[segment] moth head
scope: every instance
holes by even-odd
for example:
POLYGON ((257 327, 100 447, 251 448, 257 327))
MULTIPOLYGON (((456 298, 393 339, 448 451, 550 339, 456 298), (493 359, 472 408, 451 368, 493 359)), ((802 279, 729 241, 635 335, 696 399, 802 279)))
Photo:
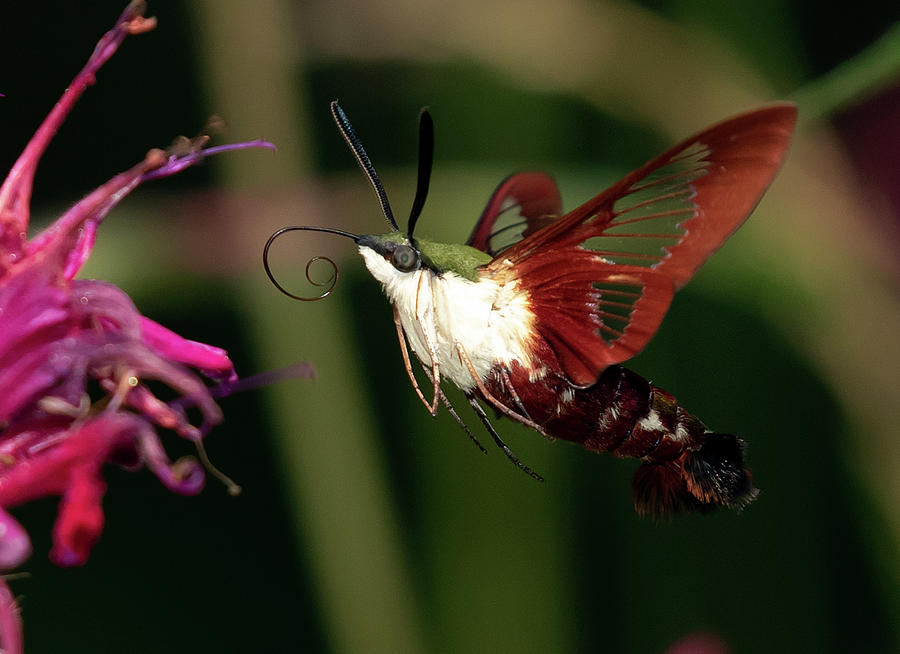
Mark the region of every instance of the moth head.
POLYGON ((376 194, 384 216, 392 228, 390 233, 383 235, 358 235, 338 229, 312 226, 291 226, 280 229, 270 236, 264 248, 263 259, 265 270, 273 284, 282 292, 295 299, 308 301, 322 299, 331 293, 338 280, 338 267, 329 257, 316 256, 308 262, 306 268, 306 279, 315 285, 328 287, 321 293, 313 297, 298 296, 286 290, 275 278, 269 266, 268 255, 272 243, 285 232, 298 230, 324 232, 346 237, 355 241, 370 272, 382 283, 386 283, 397 274, 414 272, 423 266, 422 253, 413 235, 427 196, 433 161, 434 133, 432 119, 427 109, 421 110, 419 125, 419 154, 417 187, 408 222, 406 234, 401 232, 393 215, 386 192, 367 154, 346 115, 335 100, 331 105, 331 112, 340 132, 376 194), (317 261, 325 261, 332 266, 333 274, 325 284, 314 282, 310 276, 310 266, 317 261))
POLYGON ((422 267, 422 254, 417 244, 398 232, 394 232, 384 235, 367 235, 357 238, 357 244, 368 265, 370 261, 381 260, 392 267, 398 273, 410 273, 422 267))

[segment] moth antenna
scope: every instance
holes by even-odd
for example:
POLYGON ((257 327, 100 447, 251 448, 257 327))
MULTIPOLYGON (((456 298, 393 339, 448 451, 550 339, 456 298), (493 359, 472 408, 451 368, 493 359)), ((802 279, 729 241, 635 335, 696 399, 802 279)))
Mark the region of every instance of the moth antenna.
POLYGON ((345 113, 339 105, 337 100, 331 102, 331 112, 341 134, 376 194, 384 216, 395 231, 400 231, 392 212, 386 192, 369 157, 345 113))
POLYGON ((263 262, 266 273, 273 285, 281 292, 291 298, 302 301, 315 301, 323 299, 331 293, 337 284, 339 273, 339 269, 336 263, 328 257, 319 255, 313 257, 307 261, 305 268, 305 275, 307 280, 311 285, 319 287, 327 287, 319 296, 307 297, 297 295, 284 288, 277 280, 269 265, 269 250, 276 239, 285 233, 291 231, 315 231, 334 234, 352 239, 356 242, 360 236, 341 230, 323 227, 307 226, 290 226, 279 229, 270 236, 265 245, 263 253, 263 262), (315 282, 311 277, 310 269, 312 265, 319 261, 328 262, 332 268, 332 275, 326 282, 315 282))
POLYGON ((408 222, 408 237, 412 242, 414 229, 423 209, 428 193, 433 164, 434 146, 434 127, 433 120, 427 108, 423 108, 420 113, 419 126, 419 144, 417 185, 415 197, 412 205, 408 222))

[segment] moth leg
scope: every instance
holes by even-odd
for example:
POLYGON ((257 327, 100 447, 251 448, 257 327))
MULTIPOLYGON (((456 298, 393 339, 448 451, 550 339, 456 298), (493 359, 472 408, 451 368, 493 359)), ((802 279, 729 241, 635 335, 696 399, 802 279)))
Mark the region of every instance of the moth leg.
MULTIPOLYGON (((456 411, 442 390, 440 392, 440 399, 452 417, 456 420, 457 424, 461 427, 471 440, 485 455, 487 451, 477 438, 473 434, 456 411)), ((423 371, 430 381, 432 378, 430 371, 423 363, 422 365, 423 371)))
MULTIPOLYGON (((434 417, 437 413, 437 408, 439 399, 440 387, 440 370, 438 361, 437 352, 433 339, 434 316, 427 316, 419 311, 420 302, 418 297, 422 290, 423 283, 427 283, 428 276, 420 273, 417 286, 416 309, 416 317, 422 327, 422 335, 428 348, 429 354, 432 362, 433 388, 433 399, 429 409, 434 417)), ((422 306, 428 304, 423 302, 422 306)))
POLYGON ((483 397, 503 414, 516 421, 537 431, 546 438, 547 434, 541 426, 526 416, 509 408, 497 399, 488 391, 483 382, 478 375, 472 363, 461 344, 457 343, 456 348, 461 360, 466 366, 483 397))
POLYGON ((433 399, 429 409, 432 416, 437 416, 438 400, 443 394, 440 388, 440 369, 435 350, 429 341, 428 343, 433 365, 430 377, 433 385, 433 399))
POLYGON ((501 378, 505 387, 514 401, 519 412, 524 416, 530 419, 530 416, 525 408, 514 387, 510 378, 508 368, 504 367, 500 369, 501 378))
MULTIPOLYGON (((436 415, 440 390, 439 385, 440 381, 439 374, 439 368, 435 365, 435 374, 428 375, 430 381, 432 381, 436 393, 432 403, 429 403, 420 389, 412 368, 407 345, 405 333, 402 327, 397 309, 394 306, 394 320, 405 368, 417 396, 432 415, 436 415)), ((433 357, 431 361, 436 361, 433 357)))
POLYGON ((466 393, 466 397, 494 441, 512 463, 535 480, 543 482, 544 478, 521 462, 518 458, 502 440, 490 422, 488 417, 473 393, 466 393))

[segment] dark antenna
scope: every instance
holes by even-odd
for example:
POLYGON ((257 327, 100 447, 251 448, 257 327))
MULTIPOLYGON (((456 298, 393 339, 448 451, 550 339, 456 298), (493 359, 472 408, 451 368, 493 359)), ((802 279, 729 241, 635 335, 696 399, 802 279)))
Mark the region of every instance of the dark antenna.
POLYGON ((395 232, 400 230, 394 218, 386 192, 368 156, 345 113, 341 108, 336 100, 330 104, 332 114, 342 136, 350 148, 360 167, 366 176, 377 196, 383 214, 395 232))
POLYGON ((423 108, 420 114, 419 127, 419 143, 418 172, 416 193, 409 216, 407 237, 412 241, 415 227, 424 206, 428 192, 433 163, 434 145, 434 128, 433 121, 427 108, 423 108))

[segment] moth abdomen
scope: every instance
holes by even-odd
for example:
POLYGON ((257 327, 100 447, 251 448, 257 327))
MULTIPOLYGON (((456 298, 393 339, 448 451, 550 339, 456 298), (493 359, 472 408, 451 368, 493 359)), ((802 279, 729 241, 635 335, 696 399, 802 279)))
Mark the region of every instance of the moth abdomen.
POLYGON ((674 461, 662 463, 646 463, 640 466, 632 480, 633 498, 638 514, 660 516, 691 510, 705 512, 717 506, 724 506, 739 510, 751 502, 759 492, 752 484, 752 476, 743 466, 743 441, 734 435, 706 432, 703 436, 703 443, 698 450, 685 451, 683 455, 674 461))
POLYGON ((417 396, 433 416, 442 402, 471 436, 440 387, 443 378, 461 389, 492 438, 514 464, 535 479, 543 479, 519 461, 492 426, 479 399, 504 415, 547 436, 577 442, 587 449, 642 461, 633 481, 635 503, 640 513, 661 513, 720 505, 739 508, 756 497, 749 473, 743 467, 743 443, 737 436, 712 433, 670 394, 620 365, 642 350, 659 327, 675 293, 748 217, 775 175, 785 155, 798 114, 792 103, 775 103, 718 123, 679 143, 565 214, 557 184, 545 173, 525 172, 510 176, 497 187, 465 245, 438 244, 413 236, 429 187, 434 145, 433 123, 426 109, 420 115, 419 163, 416 191, 405 234, 399 228, 378 175, 342 109, 333 101, 331 115, 376 194, 391 233, 382 235, 359 235, 328 227, 292 226, 276 231, 263 249, 266 272, 278 288, 295 299, 312 300, 328 296, 337 280, 337 266, 327 257, 314 257, 307 265, 307 281, 311 264, 322 259, 335 269, 323 292, 311 298, 290 294, 275 279, 268 265, 269 246, 282 232, 298 230, 325 232, 354 239, 370 273, 381 283, 392 306, 404 366, 417 396), (418 386, 408 348, 418 357, 433 388, 430 401, 418 386))
MULTIPOLYGON (((512 382, 521 403, 533 420, 541 424, 548 435, 580 444, 587 449, 599 452, 605 451, 619 457, 639 458, 643 463, 633 478, 633 495, 637 511, 642 514, 662 515, 689 510, 705 510, 718 506, 741 508, 756 496, 749 473, 743 465, 743 441, 735 436, 710 432, 701 421, 680 405, 674 396, 626 368, 617 365, 606 368, 595 384, 589 387, 560 392, 560 379, 549 376, 540 382, 519 389, 514 374, 512 382)), ((508 392, 503 399, 510 401, 508 392)))

